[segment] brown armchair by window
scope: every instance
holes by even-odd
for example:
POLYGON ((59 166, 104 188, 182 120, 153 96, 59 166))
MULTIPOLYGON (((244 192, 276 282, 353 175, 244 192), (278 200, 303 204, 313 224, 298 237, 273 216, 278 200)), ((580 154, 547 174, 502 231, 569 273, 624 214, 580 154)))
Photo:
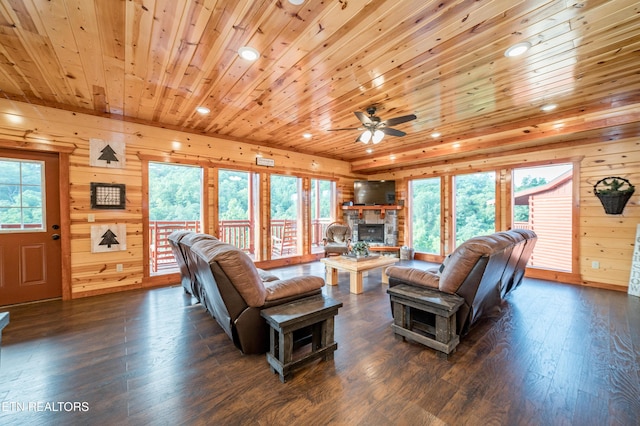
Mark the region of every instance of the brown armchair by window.
POLYGON ((328 225, 325 231, 325 237, 323 239, 325 258, 333 254, 347 254, 350 248, 352 233, 351 228, 347 225, 337 222, 335 222, 328 225))

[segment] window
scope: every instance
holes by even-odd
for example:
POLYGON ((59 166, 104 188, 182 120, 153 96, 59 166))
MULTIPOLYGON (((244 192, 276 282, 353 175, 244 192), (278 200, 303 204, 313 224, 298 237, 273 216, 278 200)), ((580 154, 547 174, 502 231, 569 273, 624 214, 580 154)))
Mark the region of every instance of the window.
POLYGON ((456 247, 472 237, 491 234, 495 232, 495 200, 496 196, 495 187, 495 172, 489 172, 454 176, 455 222, 455 243, 456 247))
POLYGON ((334 221, 335 201, 335 183, 331 181, 311 179, 311 192, 310 196, 311 206, 311 236, 312 252, 323 252, 323 240, 327 226, 334 221))
POLYGON ((203 232, 202 217, 203 171, 201 167, 149 162, 149 232, 151 273, 157 273, 174 272, 177 267, 171 248, 168 243, 167 238, 174 230, 191 230, 197 232, 203 232))
POLYGON ((218 196, 219 231, 217 238, 235 246, 251 255, 255 255, 255 234, 256 224, 254 219, 257 215, 254 209, 256 203, 252 202, 256 194, 257 178, 255 174, 249 172, 220 169, 218 175, 219 187, 218 196))
POLYGON ((298 232, 299 228, 298 224, 299 210, 299 180, 297 177, 277 175, 270 175, 271 189, 270 193, 271 215, 272 257, 275 258, 296 255, 300 254, 298 232))
POLYGON ((538 238, 531 257, 528 266, 553 270, 571 272, 572 268, 572 231, 573 187, 572 180, 574 167, 570 164, 525 168, 518 168, 513 170, 513 227, 533 230, 537 234, 538 238))
POLYGON ((413 247, 416 251, 433 254, 441 254, 441 178, 430 178, 428 179, 420 179, 409 181, 409 187, 411 228, 409 245, 413 247))
POLYGON ((0 162, 0 200, 0 231, 5 232, 27 229, 32 230, 45 230, 44 196, 43 191, 44 163, 39 161, 17 160, 2 158, 0 162))

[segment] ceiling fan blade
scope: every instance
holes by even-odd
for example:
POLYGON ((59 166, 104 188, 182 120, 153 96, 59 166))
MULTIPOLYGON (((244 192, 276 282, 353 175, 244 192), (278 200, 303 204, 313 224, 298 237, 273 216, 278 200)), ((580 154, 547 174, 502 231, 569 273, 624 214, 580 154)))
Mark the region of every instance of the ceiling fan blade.
POLYGON ((387 127, 386 127, 379 129, 383 132, 388 135, 395 136, 405 136, 406 134, 405 132, 395 129, 387 127))
POLYGON ((370 125, 373 123, 371 119, 366 115, 363 113, 359 111, 354 112, 354 113, 356 116, 365 126, 370 125))
POLYGON ((399 124, 414 120, 418 117, 417 116, 413 114, 410 115, 402 116, 383 121, 385 125, 390 127, 399 124))
POLYGON ((327 129, 327 131, 335 131, 352 130, 364 130, 364 128, 362 127, 351 127, 347 128, 341 128, 331 129, 327 129))

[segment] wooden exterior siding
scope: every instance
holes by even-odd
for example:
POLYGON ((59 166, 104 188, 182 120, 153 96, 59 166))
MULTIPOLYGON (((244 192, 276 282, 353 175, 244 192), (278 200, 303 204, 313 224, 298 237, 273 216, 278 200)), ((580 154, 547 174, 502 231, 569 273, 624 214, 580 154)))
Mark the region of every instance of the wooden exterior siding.
POLYGON ((554 269, 571 272, 572 262, 571 249, 572 229, 570 225, 572 221, 572 213, 571 209, 572 201, 571 194, 560 195, 547 193, 532 196, 530 202, 530 221, 532 225, 532 230, 539 236, 531 258, 529 266, 554 269))

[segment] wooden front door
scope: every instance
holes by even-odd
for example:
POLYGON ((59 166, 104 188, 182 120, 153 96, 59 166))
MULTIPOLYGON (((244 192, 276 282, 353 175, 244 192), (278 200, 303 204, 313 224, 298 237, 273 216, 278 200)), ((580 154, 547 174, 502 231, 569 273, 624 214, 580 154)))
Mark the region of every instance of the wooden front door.
POLYGON ((60 297, 62 293, 61 276, 61 249, 60 226, 59 157, 55 154, 0 149, 0 306, 60 297))

